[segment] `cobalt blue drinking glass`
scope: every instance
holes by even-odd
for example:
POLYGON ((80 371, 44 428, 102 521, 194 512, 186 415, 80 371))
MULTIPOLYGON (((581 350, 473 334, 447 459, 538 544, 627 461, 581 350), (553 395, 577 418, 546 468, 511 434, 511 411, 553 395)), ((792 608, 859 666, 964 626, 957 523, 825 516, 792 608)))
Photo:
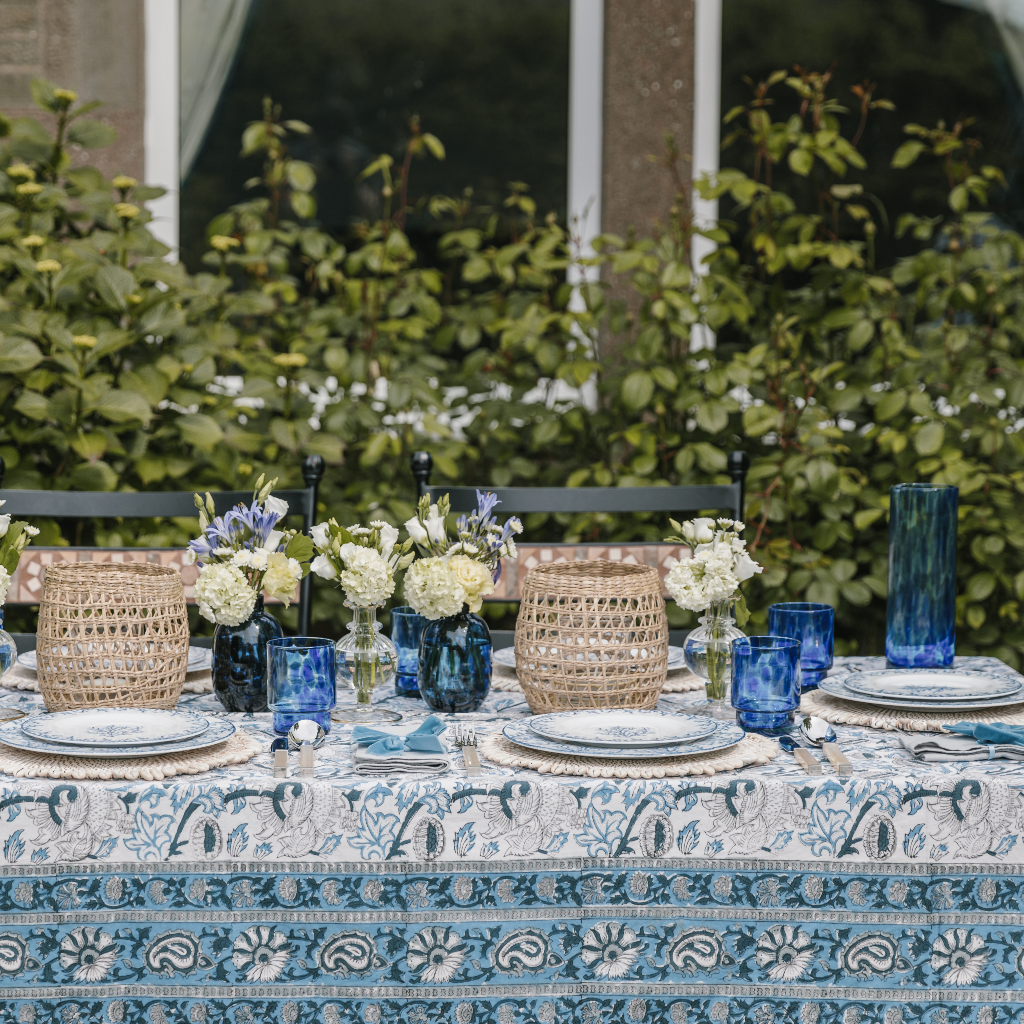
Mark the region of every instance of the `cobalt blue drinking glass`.
POLYGON ((889 664, 898 667, 946 667, 953 664, 955 645, 956 562, 957 554, 958 491, 955 486, 905 482, 890 488, 889 564, 887 611, 886 653, 889 664))
POLYGON ((492 647, 489 629, 485 621, 464 606, 463 611, 450 617, 429 621, 423 633, 420 646, 418 676, 419 689, 425 703, 435 711, 454 713, 475 711, 482 704, 490 689, 492 665, 492 647))
POLYGON ((833 664, 834 640, 834 607, 828 604, 805 602, 786 602, 773 604, 769 609, 769 635, 801 640, 801 658, 802 692, 817 689, 819 681, 826 676, 833 664))
POLYGON ((274 732, 285 733, 299 720, 310 719, 317 722, 326 732, 330 732, 332 710, 336 702, 335 645, 333 640, 310 637, 280 637, 267 642, 267 703, 273 714, 274 732))
POLYGON ((397 672, 395 684, 396 695, 418 699, 421 697, 418 686, 418 667, 420 642, 427 620, 410 606, 401 606, 392 609, 390 614, 391 630, 391 638, 398 652, 397 672))
POLYGON ((746 730, 772 734, 787 731, 793 722, 793 713, 800 703, 800 641, 794 638, 770 636, 755 636, 734 639, 732 653, 732 706, 737 709, 737 723, 746 730))

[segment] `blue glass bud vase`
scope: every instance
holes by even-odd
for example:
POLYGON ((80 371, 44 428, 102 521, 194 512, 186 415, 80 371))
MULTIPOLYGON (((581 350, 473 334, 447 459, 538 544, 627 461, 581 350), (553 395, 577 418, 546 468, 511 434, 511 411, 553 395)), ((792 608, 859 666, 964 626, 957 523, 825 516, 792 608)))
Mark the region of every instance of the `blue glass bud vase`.
POLYGON ((283 636, 282 628, 275 618, 265 611, 263 595, 259 595, 249 618, 237 626, 216 625, 213 642, 213 676, 214 694, 226 710, 234 712, 259 712, 268 710, 266 677, 267 665, 266 645, 269 641, 283 636))
POLYGON ((419 690, 424 701, 432 710, 450 713, 471 712, 479 708, 488 694, 491 681, 491 639, 489 629, 484 620, 464 606, 460 613, 445 618, 429 621, 423 633, 420 645, 418 678, 419 690))
POLYGON ((886 653, 889 664, 898 667, 946 667, 954 663, 955 625, 958 489, 953 486, 916 483, 894 485, 890 490, 889 561, 887 612, 886 653))

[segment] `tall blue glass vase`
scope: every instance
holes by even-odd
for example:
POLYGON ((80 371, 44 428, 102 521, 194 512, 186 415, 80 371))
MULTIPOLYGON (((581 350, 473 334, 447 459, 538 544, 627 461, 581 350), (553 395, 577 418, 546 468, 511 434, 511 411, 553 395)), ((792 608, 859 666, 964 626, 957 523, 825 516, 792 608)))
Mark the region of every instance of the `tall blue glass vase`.
POLYGON ((492 665, 491 636, 486 622, 465 607, 456 615, 428 622, 420 642, 418 681, 420 695, 432 710, 451 713, 475 711, 482 704, 490 689, 492 665))
POLYGON ((266 677, 267 663, 266 645, 269 640, 284 636, 282 627, 271 615, 264 611, 264 598, 260 595, 249 618, 238 626, 216 625, 213 642, 213 673, 214 695, 227 711, 259 712, 268 710, 266 677))
POLYGON ((887 610, 886 653, 889 664, 899 667, 947 667, 954 660, 956 583, 958 489, 953 486, 916 483, 894 485, 890 490, 889 563, 887 610))

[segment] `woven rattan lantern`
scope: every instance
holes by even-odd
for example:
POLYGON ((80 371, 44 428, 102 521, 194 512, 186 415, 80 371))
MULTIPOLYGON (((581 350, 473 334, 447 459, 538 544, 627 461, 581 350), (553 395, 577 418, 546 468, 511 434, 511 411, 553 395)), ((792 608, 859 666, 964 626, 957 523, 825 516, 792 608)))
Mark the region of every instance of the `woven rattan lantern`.
POLYGON ((527 701, 534 714, 581 708, 612 707, 647 709, 655 706, 667 675, 668 630, 659 574, 653 567, 594 560, 542 565, 530 571, 524 582, 515 635, 516 670, 527 701))
POLYGON ((37 632, 37 682, 48 711, 57 711, 104 706, 174 708, 180 695, 187 668, 189 629, 181 575, 175 569, 148 563, 102 563, 82 562, 50 564, 46 571, 37 632))

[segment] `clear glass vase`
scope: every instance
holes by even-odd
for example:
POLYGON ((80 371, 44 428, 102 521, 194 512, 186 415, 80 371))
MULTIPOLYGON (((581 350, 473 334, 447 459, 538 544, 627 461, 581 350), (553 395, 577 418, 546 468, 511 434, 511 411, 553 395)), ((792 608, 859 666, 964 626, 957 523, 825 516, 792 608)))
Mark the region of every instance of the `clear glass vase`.
POLYGON ((402 716, 388 710, 374 708, 372 704, 373 691, 380 685, 389 689, 394 686, 397 670, 398 652, 391 640, 381 632, 382 626, 377 620, 377 607, 351 606, 354 616, 347 626, 348 633, 336 643, 336 675, 338 691, 338 702, 331 719, 337 722, 356 723, 395 720, 402 716), (347 698, 347 689, 355 692, 355 706, 347 698))
POLYGON ((696 674, 705 680, 707 703, 702 712, 716 719, 732 720, 735 714, 730 702, 730 693, 732 673, 732 641, 745 635, 736 625, 732 615, 733 599, 712 604, 699 619, 700 626, 689 634, 684 646, 684 653, 687 666, 696 674))

